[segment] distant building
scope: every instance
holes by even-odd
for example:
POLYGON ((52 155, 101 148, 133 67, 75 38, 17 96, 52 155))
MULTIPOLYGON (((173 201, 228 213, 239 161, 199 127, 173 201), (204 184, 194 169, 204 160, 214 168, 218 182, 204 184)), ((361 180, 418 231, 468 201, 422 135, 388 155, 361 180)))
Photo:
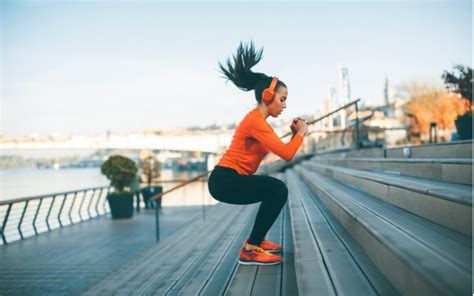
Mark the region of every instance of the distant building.
POLYGON ((340 106, 340 102, 338 98, 336 88, 332 86, 330 86, 329 89, 329 108, 332 110, 340 106))
MULTIPOLYGON (((327 97, 324 97, 323 99, 322 110, 323 114, 327 114, 329 111, 329 101, 327 97)), ((323 120, 325 126, 327 127, 332 127, 332 125, 330 126, 330 120, 326 119, 323 120)))
POLYGON ((341 102, 342 104, 346 104, 350 102, 351 98, 350 87, 350 83, 348 70, 345 66, 341 66, 339 72, 339 80, 340 90, 341 102))
POLYGON ((384 99, 386 109, 385 107, 384 111, 385 115, 389 116, 393 116, 394 114, 394 109, 393 111, 394 103, 393 90, 391 86, 391 84, 388 78, 385 79, 384 92, 384 99))
MULTIPOLYGON (((336 109, 341 106, 341 102, 338 97, 337 94, 336 88, 331 86, 329 89, 329 99, 330 97, 329 103, 330 111, 332 111, 336 109)), ((341 125, 341 115, 342 114, 338 113, 331 116, 329 120, 331 122, 329 123, 330 127, 337 127, 341 125)))
MULTIPOLYGON (((351 98, 350 87, 350 83, 348 70, 345 66, 341 66, 339 70, 339 78, 341 105, 344 105, 350 102, 351 98)), ((343 109, 340 113, 339 117, 341 129, 346 127, 347 111, 343 109)))

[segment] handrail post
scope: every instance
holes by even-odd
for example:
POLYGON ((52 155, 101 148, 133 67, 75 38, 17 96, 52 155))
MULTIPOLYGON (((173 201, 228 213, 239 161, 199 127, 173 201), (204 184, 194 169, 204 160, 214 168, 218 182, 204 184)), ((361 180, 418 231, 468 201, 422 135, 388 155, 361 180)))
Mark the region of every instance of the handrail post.
MULTIPOLYGON (((177 186, 176 186, 169 190, 164 191, 154 196, 149 197, 149 201, 155 202, 158 198, 162 198, 165 195, 182 187, 187 185, 188 184, 196 181, 200 179, 210 173, 210 171, 208 171, 204 173, 194 177, 184 182, 177 186)), ((159 240, 160 235, 159 232, 159 209, 161 209, 157 206, 155 206, 155 216, 156 232, 156 236, 158 242, 159 240)))
POLYGON ((48 230, 49 231, 51 231, 51 228, 49 224, 49 217, 55 201, 56 197, 55 194, 52 198, 52 202, 51 203, 46 217, 45 220, 48 230))
POLYGON ((203 218, 204 222, 206 220, 205 201, 205 192, 206 194, 205 182, 202 182, 202 206, 203 214, 203 218))
POLYGON ((360 142, 359 127, 358 107, 357 101, 355 102, 356 120, 356 148, 357 150, 361 148, 360 142))
MULTIPOLYGON (((155 218, 156 234, 156 241, 159 242, 160 238, 160 234, 159 217, 159 210, 160 210, 158 206, 156 204, 155 206, 155 218)), ((153 202, 155 202, 154 200, 153 202)))
POLYGON ((33 221, 33 226, 35 233, 35 235, 38 235, 38 232, 36 226, 36 221, 42 204, 43 198, 40 198, 39 204, 38 204, 37 208, 33 221))
POLYGON ((11 209, 13 204, 11 202, 8 207, 6 215, 2 224, 1 230, 2 240, 4 244, 7 244, 7 241, 4 232, 7 222, 11 209))
POLYGON ((18 226, 18 228, 17 228, 20 235, 21 239, 25 239, 24 238, 21 228, 21 225, 23 221, 27 208, 28 204, 29 201, 27 200, 23 209, 22 213, 18 226))
POLYGON ((79 217, 81 222, 85 220, 82 217, 82 208, 84 201, 86 198, 88 190, 85 190, 80 203, 78 211, 79 217))
POLYGON ((73 224, 72 215, 72 213, 74 206, 77 194, 77 192, 74 192, 72 203, 71 203, 68 215, 70 222, 71 226, 73 224))
POLYGON ((95 197, 96 189, 93 189, 89 203, 87 207, 87 213, 89 217, 89 219, 92 218, 90 211, 91 206, 95 197))
POLYGON ((104 211, 104 215, 107 214, 107 210, 106 206, 107 200, 107 196, 109 195, 110 191, 110 186, 107 190, 106 197, 103 202, 102 205, 102 207, 104 211))
POLYGON ((63 227, 63 225, 61 219, 62 210, 63 210, 65 202, 66 202, 67 196, 67 192, 65 195, 64 193, 64 196, 63 200, 61 204, 60 210, 58 214, 57 219, 59 223, 61 228, 63 227))
POLYGON ((138 192, 135 192, 134 190, 134 194, 133 198, 135 199, 136 197, 136 211, 139 212, 140 210, 140 201, 141 189, 139 189, 138 192))
POLYGON ((102 195, 103 189, 101 188, 98 195, 97 201, 95 207, 96 215, 97 217, 100 216, 98 208, 99 204, 103 194, 102 195))

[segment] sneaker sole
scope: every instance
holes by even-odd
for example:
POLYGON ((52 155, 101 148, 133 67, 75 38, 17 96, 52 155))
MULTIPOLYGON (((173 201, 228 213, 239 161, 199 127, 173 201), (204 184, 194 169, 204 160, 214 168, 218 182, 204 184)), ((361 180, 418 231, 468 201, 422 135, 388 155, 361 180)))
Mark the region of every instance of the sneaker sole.
POLYGON ((239 264, 246 265, 276 265, 282 263, 282 261, 272 262, 264 262, 248 261, 243 261, 239 259, 239 261, 238 259, 239 264))

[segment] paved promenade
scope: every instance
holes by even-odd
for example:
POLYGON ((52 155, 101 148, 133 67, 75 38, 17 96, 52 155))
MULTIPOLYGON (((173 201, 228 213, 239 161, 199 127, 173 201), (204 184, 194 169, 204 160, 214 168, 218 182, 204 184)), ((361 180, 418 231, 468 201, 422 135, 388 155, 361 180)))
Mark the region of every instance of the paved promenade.
MULTIPOLYGON (((156 243, 154 210, 141 210, 139 213, 135 212, 133 219, 119 220, 112 220, 109 215, 62 228, 4 246, 0 246, 0 295, 77 295, 118 267, 144 252, 156 243)), ((160 237, 164 239, 187 224, 202 219, 202 206, 188 206, 184 207, 163 207, 160 213, 160 237)))

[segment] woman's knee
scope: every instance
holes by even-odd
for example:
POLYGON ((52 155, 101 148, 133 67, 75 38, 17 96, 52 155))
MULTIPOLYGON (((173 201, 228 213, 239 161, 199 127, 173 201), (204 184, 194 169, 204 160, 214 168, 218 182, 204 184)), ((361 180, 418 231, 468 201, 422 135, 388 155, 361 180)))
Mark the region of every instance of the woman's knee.
POLYGON ((282 191, 282 199, 285 201, 287 201, 289 192, 288 193, 288 189, 286 185, 287 184, 283 184, 282 191))
POLYGON ((275 186, 275 194, 283 203, 286 202, 287 198, 288 198, 288 188, 284 182, 280 180, 276 179, 275 186))

